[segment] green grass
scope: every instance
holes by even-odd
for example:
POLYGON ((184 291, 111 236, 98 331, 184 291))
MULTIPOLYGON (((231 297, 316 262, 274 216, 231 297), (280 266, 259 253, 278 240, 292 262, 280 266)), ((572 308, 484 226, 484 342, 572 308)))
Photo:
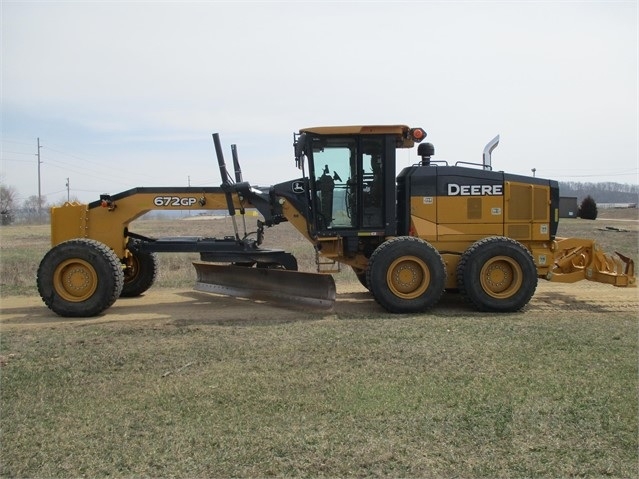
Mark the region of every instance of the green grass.
POLYGON ((145 477, 383 476, 406 477, 634 477, 637 466, 637 322, 635 317, 602 318, 596 315, 528 320, 527 315, 483 317, 428 316, 346 320, 301 318, 289 323, 265 320, 241 325, 109 324, 4 331, 1 352, 9 360, 2 370, 2 477, 145 477))

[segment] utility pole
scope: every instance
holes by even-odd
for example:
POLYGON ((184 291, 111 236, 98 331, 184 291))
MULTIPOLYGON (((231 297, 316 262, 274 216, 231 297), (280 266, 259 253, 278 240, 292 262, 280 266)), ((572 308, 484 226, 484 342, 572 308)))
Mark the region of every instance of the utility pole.
POLYGON ((69 177, 67 177, 66 180, 67 198, 67 202, 71 201, 70 200, 70 188, 69 177))
POLYGON ((38 136, 37 141, 37 151, 38 173, 38 215, 40 218, 41 214, 42 201, 41 194, 41 170, 40 166, 42 162, 41 163, 40 152, 41 147, 40 144, 40 140, 38 136))
MULTIPOLYGON (((191 187, 191 184, 190 175, 187 176, 188 182, 188 187, 191 187)), ((189 218, 191 216, 191 212, 189 208, 188 213, 189 218)))

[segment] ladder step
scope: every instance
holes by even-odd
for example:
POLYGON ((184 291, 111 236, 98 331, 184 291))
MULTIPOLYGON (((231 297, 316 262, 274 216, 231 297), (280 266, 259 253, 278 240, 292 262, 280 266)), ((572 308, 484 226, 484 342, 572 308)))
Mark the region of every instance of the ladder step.
POLYGON ((337 273, 341 272, 341 264, 338 262, 324 256, 320 256, 318 252, 316 252, 316 264, 318 273, 337 273))

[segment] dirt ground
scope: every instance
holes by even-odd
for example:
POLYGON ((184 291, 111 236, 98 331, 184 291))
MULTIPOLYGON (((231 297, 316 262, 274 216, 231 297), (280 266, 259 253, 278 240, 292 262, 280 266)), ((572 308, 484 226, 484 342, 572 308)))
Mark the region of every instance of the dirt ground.
MULTIPOLYGON (((121 322, 145 322, 150 325, 159 323, 180 326, 208 324, 254 324, 258 322, 268 323, 318 319, 371 319, 391 316, 375 302, 370 294, 357 284, 338 287, 337 300, 332 311, 301 310, 288 305, 278 305, 241 299, 184 289, 151 289, 139 298, 122 298, 101 315, 93 318, 60 318, 45 306, 39 297, 1 297, 0 302, 0 325, 1 329, 16 328, 49 327, 121 322)), ((639 315, 639 288, 617 288, 612 286, 584 281, 572 284, 558 284, 540 280, 535 296, 519 315, 547 318, 549 313, 582 314, 602 314, 639 315)), ((476 312, 456 294, 446 293, 438 305, 426 314, 445 317, 480 317, 486 314, 476 312)))

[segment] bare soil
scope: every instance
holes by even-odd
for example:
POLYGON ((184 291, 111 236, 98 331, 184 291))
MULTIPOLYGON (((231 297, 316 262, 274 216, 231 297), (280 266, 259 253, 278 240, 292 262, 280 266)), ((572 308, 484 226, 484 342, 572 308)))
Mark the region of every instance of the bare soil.
MULTIPOLYGON (((161 324, 174 325, 223 324, 246 325, 260 323, 286 322, 327 319, 360 319, 392 316, 379 306, 364 288, 355 284, 338 286, 337 300, 332 311, 319 311, 301 310, 288 306, 265 303, 182 289, 151 289, 139 298, 121 298, 108 310, 98 317, 81 319, 61 318, 48 309, 38 297, 3 297, 0 307, 0 324, 1 328, 49 327, 120 322, 142 322, 154 327, 161 324)), ((549 314, 583 315, 602 314, 636 314, 639 310, 639 288, 620 288, 584 281, 573 284, 560 284, 540 281, 535 295, 531 301, 521 312, 502 316, 507 320, 509 316, 525 314, 528 318, 536 316, 547 320, 549 314)), ((445 317, 450 316, 474 318, 481 317, 486 314, 476 312, 456 294, 446 293, 438 305, 426 314, 445 317)))

